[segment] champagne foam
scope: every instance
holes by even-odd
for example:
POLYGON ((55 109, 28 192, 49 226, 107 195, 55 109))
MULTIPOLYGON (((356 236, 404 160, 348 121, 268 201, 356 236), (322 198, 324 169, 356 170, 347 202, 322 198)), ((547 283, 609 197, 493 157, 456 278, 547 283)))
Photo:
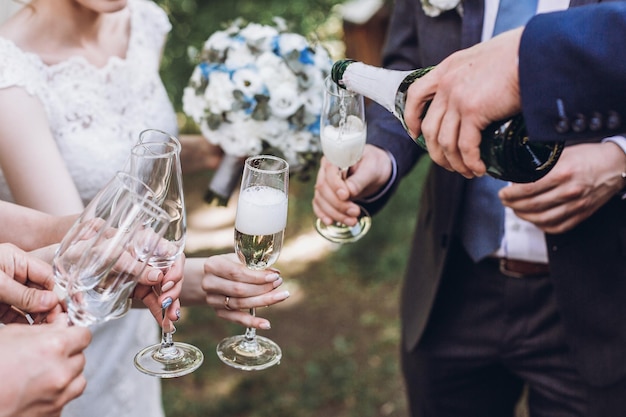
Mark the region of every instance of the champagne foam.
POLYGON ((243 189, 239 197, 235 225, 236 229, 240 232, 249 235, 268 235, 273 234, 285 229, 286 225, 288 202, 287 195, 282 191, 278 189, 266 186, 255 186, 243 189))

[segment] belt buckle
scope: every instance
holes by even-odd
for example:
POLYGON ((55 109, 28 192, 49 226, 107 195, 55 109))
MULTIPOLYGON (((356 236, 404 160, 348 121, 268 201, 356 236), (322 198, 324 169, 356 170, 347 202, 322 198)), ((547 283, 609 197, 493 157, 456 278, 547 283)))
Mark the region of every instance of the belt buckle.
POLYGON ((499 265, 500 272, 504 275, 514 278, 525 278, 545 276, 549 274, 549 266, 547 265, 529 262, 512 260, 505 258, 500 258, 499 265), (512 268, 510 267, 518 264, 519 268, 512 268))
POLYGON ((527 277, 524 274, 508 269, 507 264, 507 259, 505 258, 500 258, 499 261, 499 269, 502 274, 509 277, 521 279, 527 277))

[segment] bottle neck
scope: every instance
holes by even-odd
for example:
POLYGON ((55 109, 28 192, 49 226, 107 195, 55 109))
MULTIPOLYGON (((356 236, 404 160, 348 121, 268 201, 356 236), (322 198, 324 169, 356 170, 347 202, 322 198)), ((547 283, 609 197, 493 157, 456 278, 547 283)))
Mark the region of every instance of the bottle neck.
POLYGON ((349 90, 363 95, 383 106, 386 109, 397 116, 395 105, 396 94, 402 82, 412 71, 394 71, 372 66, 359 62, 354 62, 347 66, 342 76, 341 83, 349 90))

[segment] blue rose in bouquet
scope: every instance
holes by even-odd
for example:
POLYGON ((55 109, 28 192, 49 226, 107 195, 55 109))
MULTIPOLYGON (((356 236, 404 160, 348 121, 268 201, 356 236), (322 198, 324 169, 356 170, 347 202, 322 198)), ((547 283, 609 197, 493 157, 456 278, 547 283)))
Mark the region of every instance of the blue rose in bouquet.
POLYGON ((329 53, 320 44, 312 44, 302 35, 287 32, 285 22, 277 18, 273 26, 236 21, 225 30, 215 32, 208 38, 199 54, 199 62, 193 72, 183 95, 183 111, 193 119, 209 142, 221 147, 225 154, 224 162, 213 177, 206 199, 211 201, 216 197, 224 205, 235 186, 245 157, 265 153, 274 154, 287 160, 293 170, 305 175, 308 168, 314 166, 321 151, 319 139, 319 120, 322 104, 324 79, 329 73, 332 63, 329 53))

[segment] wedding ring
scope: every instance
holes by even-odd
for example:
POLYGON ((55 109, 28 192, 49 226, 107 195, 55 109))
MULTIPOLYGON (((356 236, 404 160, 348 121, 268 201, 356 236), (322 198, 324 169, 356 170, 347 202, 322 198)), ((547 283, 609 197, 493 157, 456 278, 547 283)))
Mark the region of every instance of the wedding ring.
POLYGON ((224 305, 227 310, 231 311, 234 309, 229 306, 230 297, 229 296, 225 296, 224 305))

